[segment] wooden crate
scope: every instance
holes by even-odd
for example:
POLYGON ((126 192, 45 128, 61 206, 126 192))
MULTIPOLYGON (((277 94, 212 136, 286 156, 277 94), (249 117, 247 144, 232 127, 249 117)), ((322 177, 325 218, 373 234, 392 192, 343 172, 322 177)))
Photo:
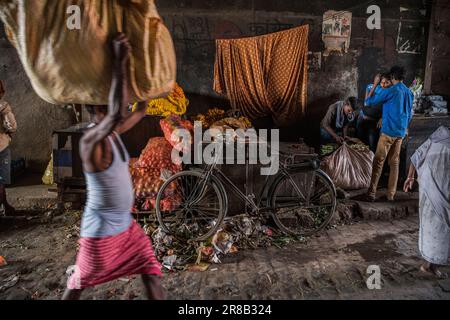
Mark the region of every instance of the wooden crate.
POLYGON ((79 142, 88 124, 84 123, 62 130, 57 130, 53 132, 53 174, 55 183, 58 183, 66 178, 70 178, 74 177, 79 178, 83 178, 81 159, 79 155, 79 142))
POLYGON ((65 205, 67 203, 71 203, 71 208, 76 210, 80 210, 84 206, 86 199, 86 187, 84 178, 71 177, 67 177, 60 180, 57 184, 58 200, 58 204, 60 207, 65 205))

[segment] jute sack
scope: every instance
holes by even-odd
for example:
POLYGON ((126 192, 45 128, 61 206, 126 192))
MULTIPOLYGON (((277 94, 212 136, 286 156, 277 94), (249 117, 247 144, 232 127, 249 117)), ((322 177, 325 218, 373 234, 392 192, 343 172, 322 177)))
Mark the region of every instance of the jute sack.
POLYGON ((130 98, 133 103, 167 95, 173 88, 176 75, 176 63, 174 47, 170 34, 158 14, 153 0, 0 0, 0 17, 5 24, 7 36, 16 49, 21 61, 34 89, 40 97, 50 103, 57 104, 75 103, 100 105, 107 104, 112 74, 112 48, 111 41, 118 32, 124 32, 129 38, 132 48, 128 70, 130 98), (80 28, 70 29, 67 22, 75 12, 67 9, 73 5, 78 6, 81 18, 80 28))

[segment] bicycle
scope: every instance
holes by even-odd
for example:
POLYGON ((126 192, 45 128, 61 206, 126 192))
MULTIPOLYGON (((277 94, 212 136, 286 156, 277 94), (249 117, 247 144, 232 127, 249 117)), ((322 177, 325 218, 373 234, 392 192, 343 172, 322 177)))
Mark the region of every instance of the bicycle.
POLYGON ((178 239, 197 241, 203 241, 214 235, 219 229, 227 214, 228 206, 228 198, 224 183, 248 206, 251 215, 270 216, 281 231, 286 234, 297 236, 310 236, 320 231, 328 225, 336 209, 336 190, 332 181, 320 168, 320 162, 317 155, 307 155, 310 159, 300 163, 294 163, 288 162, 281 165, 277 174, 271 179, 266 180, 257 199, 253 194, 244 194, 217 166, 217 161, 220 155, 217 155, 213 163, 204 168, 195 168, 174 174, 165 181, 158 192, 155 205, 157 218, 162 230, 178 239))

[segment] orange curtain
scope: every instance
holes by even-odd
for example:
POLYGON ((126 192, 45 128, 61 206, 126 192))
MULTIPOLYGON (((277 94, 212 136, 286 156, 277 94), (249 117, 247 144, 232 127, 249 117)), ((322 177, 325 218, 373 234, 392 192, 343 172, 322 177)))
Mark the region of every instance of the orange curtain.
POLYGON ((307 97, 307 75, 308 25, 266 35, 239 39, 225 39, 216 41, 216 56, 214 76, 214 90, 220 94, 227 96, 233 108, 239 110, 246 116, 252 119, 270 115, 278 126, 288 126, 298 121, 305 112, 307 97))

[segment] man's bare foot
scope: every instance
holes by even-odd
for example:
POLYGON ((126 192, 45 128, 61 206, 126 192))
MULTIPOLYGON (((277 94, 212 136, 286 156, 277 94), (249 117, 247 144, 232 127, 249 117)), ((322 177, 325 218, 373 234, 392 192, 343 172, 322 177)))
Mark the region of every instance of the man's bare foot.
POLYGON ((161 279, 159 276, 142 274, 144 275, 141 276, 145 289, 147 298, 150 300, 165 300, 166 296, 163 288, 161 284, 161 279))
POLYGON ((430 273, 440 279, 444 279, 448 278, 448 275, 446 273, 439 271, 436 265, 430 263, 426 263, 421 265, 420 270, 421 271, 425 273, 430 273))

